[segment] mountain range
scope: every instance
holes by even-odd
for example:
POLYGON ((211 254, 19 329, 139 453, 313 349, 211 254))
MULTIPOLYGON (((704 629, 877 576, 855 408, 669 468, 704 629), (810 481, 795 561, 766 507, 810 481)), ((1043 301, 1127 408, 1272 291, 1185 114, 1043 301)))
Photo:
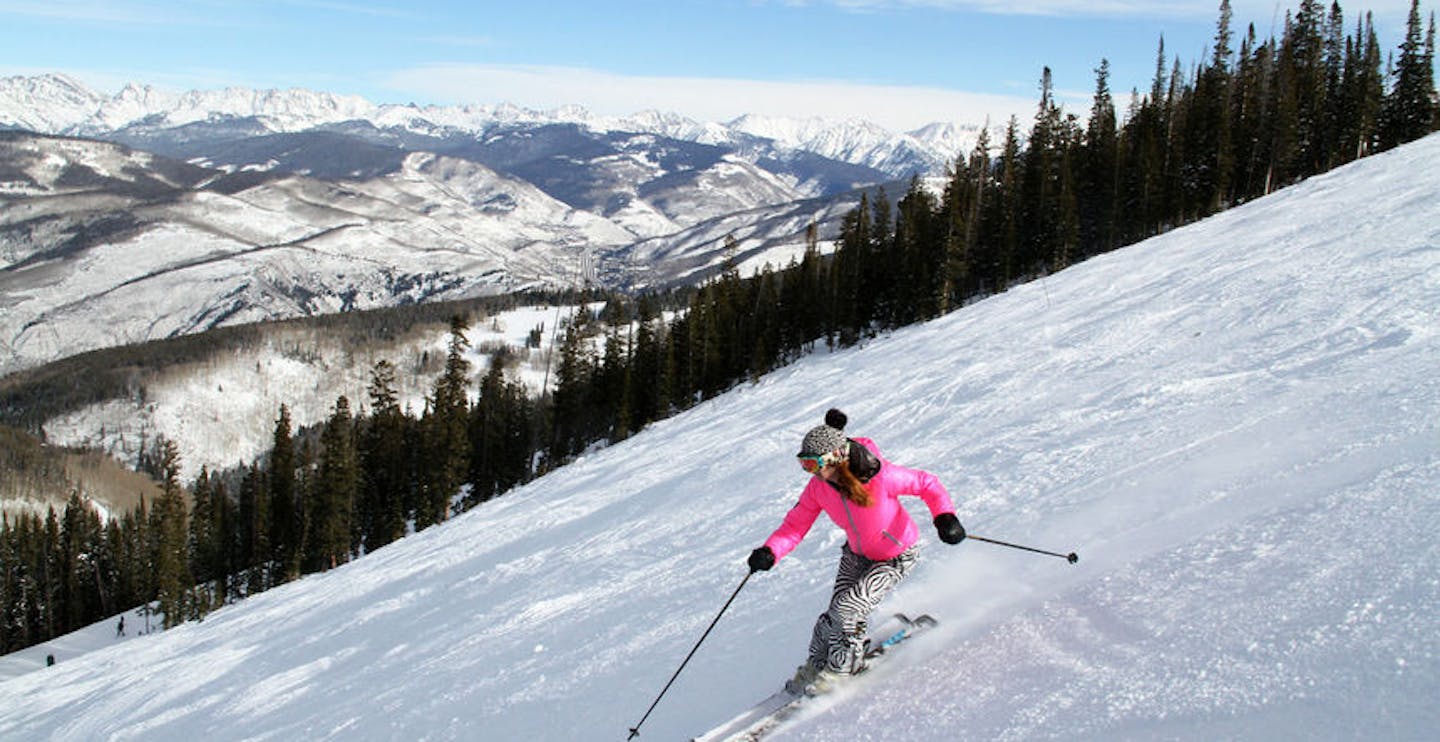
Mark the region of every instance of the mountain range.
POLYGON ((812 222, 826 240, 867 189, 903 190, 909 177, 935 177, 972 142, 979 129, 940 124, 898 135, 863 122, 793 121, 747 116, 719 125, 656 112, 606 119, 572 106, 542 113, 506 105, 453 107, 385 105, 323 92, 231 89, 173 94, 135 83, 106 96, 60 74, 0 79, 0 163, 0 374, 87 350, 196 332, 221 325, 549 287, 590 285, 627 289, 701 280, 728 256, 753 270, 768 261, 781 266, 800 251, 812 222))
POLYGON ((112 95, 103 94, 64 74, 0 78, 0 127, 95 138, 156 137, 164 141, 170 131, 176 143, 209 138, 217 125, 231 124, 231 132, 246 135, 305 132, 361 121, 395 136, 446 139, 462 134, 479 141, 510 129, 568 125, 592 131, 650 134, 677 141, 731 147, 774 158, 806 153, 830 160, 871 168, 898 178, 942 168, 975 140, 979 125, 937 122, 910 132, 896 133, 862 120, 791 119, 746 115, 725 123, 701 122, 676 114, 647 110, 627 117, 601 117, 575 105, 542 112, 508 104, 444 106, 375 104, 358 97, 300 89, 264 90, 233 88, 172 93, 134 82, 112 95))

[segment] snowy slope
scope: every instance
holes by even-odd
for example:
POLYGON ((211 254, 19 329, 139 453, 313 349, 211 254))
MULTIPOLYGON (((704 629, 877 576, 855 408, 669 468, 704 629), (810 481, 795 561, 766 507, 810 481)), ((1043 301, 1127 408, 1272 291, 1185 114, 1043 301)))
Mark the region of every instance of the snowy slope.
POLYGON ((198 178, 219 176, 106 143, 22 136, 0 137, 0 160, 18 164, 11 183, 0 177, 0 322, 0 372, 10 372, 93 349, 200 332, 216 326, 509 292, 535 286, 563 286, 575 282, 594 245, 616 246, 632 242, 635 235, 600 217, 568 207, 530 184, 468 161, 415 152, 395 174, 362 182, 335 183, 296 176, 271 178, 231 193, 197 187, 198 178))
MULTIPOLYGON (((784 730, 777 739, 1429 739, 1440 722, 1440 545, 1440 335, 1440 137, 1433 136, 1163 237, 1094 260, 859 349, 808 358, 449 522, 339 569, 267 593, 167 633, 124 641, 0 683, 0 739, 623 739, 744 574, 744 556, 777 524, 804 481, 791 456, 802 434, 834 403, 850 412, 852 433, 875 436, 892 460, 933 470, 949 486, 972 533, 1081 554, 1079 565, 972 541, 950 548, 929 538, 921 564, 886 607, 934 613, 945 622, 855 688, 784 730)), ((802 659, 811 621, 825 601, 841 534, 824 522, 775 571, 754 577, 642 729, 641 740, 685 740, 768 693, 802 659)))

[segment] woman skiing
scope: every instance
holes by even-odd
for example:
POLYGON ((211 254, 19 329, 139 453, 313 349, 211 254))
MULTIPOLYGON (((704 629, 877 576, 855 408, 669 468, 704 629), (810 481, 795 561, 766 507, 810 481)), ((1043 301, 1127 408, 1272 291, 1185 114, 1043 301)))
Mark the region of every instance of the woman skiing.
POLYGON ((866 617, 916 563, 918 528, 897 498, 903 494, 920 496, 929 508, 940 539, 952 545, 966 538, 947 492, 934 475, 924 471, 902 467, 882 459, 875 443, 867 438, 847 439, 842 430, 849 419, 837 409, 830 409, 823 424, 812 429, 804 436, 798 458, 802 468, 813 476, 779 527, 747 560, 752 573, 770 569, 805 537, 822 510, 846 533, 829 608, 816 619, 807 661, 785 687, 793 693, 821 691, 836 677, 857 672, 864 666, 866 617))

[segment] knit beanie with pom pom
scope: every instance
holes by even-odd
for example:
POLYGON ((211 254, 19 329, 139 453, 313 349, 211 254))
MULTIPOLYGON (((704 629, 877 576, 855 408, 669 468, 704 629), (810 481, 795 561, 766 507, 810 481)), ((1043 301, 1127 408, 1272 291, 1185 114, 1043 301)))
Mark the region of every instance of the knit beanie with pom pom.
POLYGON ((797 456, 825 456, 827 464, 833 464, 843 460, 848 451, 848 441, 842 430, 848 421, 847 416, 839 410, 833 408, 827 411, 824 424, 811 429, 803 438, 801 448, 797 456))

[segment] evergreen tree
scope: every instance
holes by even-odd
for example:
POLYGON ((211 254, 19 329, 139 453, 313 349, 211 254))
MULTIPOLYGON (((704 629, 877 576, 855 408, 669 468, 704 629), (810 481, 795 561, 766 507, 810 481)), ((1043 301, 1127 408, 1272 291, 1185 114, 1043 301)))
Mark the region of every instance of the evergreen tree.
POLYGON ((762 268, 760 275, 751 282, 754 299, 751 303, 752 311, 741 316, 748 321, 751 328, 747 335, 751 338, 751 356, 748 363, 748 377, 753 382, 758 381, 760 377, 772 370, 781 354, 782 334, 782 325, 788 311, 787 297, 783 295, 781 281, 767 262, 762 268))
POLYGON ((469 443, 467 430, 469 373, 471 366, 465 355, 470 343, 465 335, 469 323, 459 315, 451 319, 450 336, 445 369, 435 385, 428 413, 422 422, 427 445, 427 454, 422 465, 424 485, 415 518, 417 531, 443 521, 448 517, 451 499, 457 494, 468 470, 469 443))
POLYGON ((530 476, 537 435, 535 406, 530 400, 523 384, 507 379, 510 355, 503 349, 493 353, 489 368, 480 385, 479 396, 470 417, 471 463, 471 492, 464 505, 468 508, 482 503, 527 480, 530 476))
POLYGON ((1273 138, 1270 134, 1275 70, 1274 44, 1258 41, 1252 23, 1241 48, 1239 65, 1235 77, 1236 90, 1232 97, 1235 106, 1232 113, 1235 172, 1233 180, 1235 192, 1239 197, 1247 197, 1263 193, 1267 183, 1273 138))
POLYGON ((1285 34, 1278 49, 1274 79, 1274 92, 1270 100, 1270 127, 1273 133, 1270 148, 1270 161, 1265 180, 1265 194, 1289 184, 1294 180, 1298 164, 1303 161, 1305 131, 1301 121, 1303 103, 1299 96, 1305 88, 1305 71, 1304 45, 1296 43, 1297 36, 1303 38, 1303 31, 1299 31, 1287 11, 1285 26, 1285 34))
POLYGON ((155 567, 150 548, 152 540, 150 533, 151 518, 143 496, 136 507, 124 516, 121 531, 122 542, 117 550, 120 578, 118 592, 125 597, 123 605, 135 605, 147 603, 155 597, 155 567))
POLYGON ((258 464, 252 464, 242 477, 239 495, 238 529, 239 533, 238 564, 246 573, 245 591, 250 594, 258 593, 269 587, 269 573, 273 555, 270 538, 273 531, 270 515, 270 499, 265 486, 266 478, 258 464))
POLYGON ((1323 31, 1324 13, 1320 0, 1301 0, 1299 8, 1282 41, 1282 62, 1289 73, 1287 78, 1293 92, 1296 120, 1295 147, 1292 158, 1286 167, 1287 181, 1309 173, 1318 172, 1323 165, 1325 143, 1324 126, 1326 121, 1325 112, 1326 71, 1324 58, 1325 44, 1323 31))
POLYGON ((683 350, 688 343, 688 318, 682 313, 678 313, 666 326, 666 330, 661 336, 661 353, 660 382, 657 394, 661 408, 667 415, 686 407, 690 399, 690 378, 688 374, 687 361, 683 356, 683 350))
POLYGON ((897 292, 897 302, 891 318, 894 326, 902 326, 938 316, 945 303, 947 265, 946 224, 942 216, 940 204, 917 177, 912 179, 909 189, 898 205, 894 242, 899 261, 894 281, 903 289, 897 292))
POLYGON ((120 558, 122 538, 121 525, 123 519, 117 515, 107 519, 103 525, 103 537, 102 556, 97 565, 98 583, 97 589, 101 590, 102 614, 111 615, 139 603, 123 592, 121 564, 120 558))
POLYGON ((65 508, 61 527, 59 550, 59 632, 64 634, 84 626, 100 616, 99 595, 96 589, 96 554, 99 531, 98 517, 77 491, 72 493, 65 508))
POLYGON ((489 500, 496 495, 498 490, 496 470, 504 442, 503 424, 506 414, 505 381, 504 370, 508 356, 501 350, 491 355, 488 371, 480 383, 478 397, 470 413, 469 435, 471 448, 470 459, 470 481, 472 487, 469 498, 465 504, 467 508, 489 500))
POLYGON ((818 244, 818 226, 812 221, 806 228, 805 249, 799 264, 796 296, 792 303, 796 308, 795 322, 797 329, 795 333, 796 350, 813 350, 814 343, 827 333, 826 325, 827 317, 823 311, 828 303, 824 293, 828 282, 818 244))
POLYGON ((1345 66, 1349 60, 1346 49, 1343 13, 1338 2, 1332 2, 1324 30, 1324 64, 1325 84, 1322 132, 1321 170, 1333 168, 1345 161, 1345 146, 1343 138, 1346 101, 1345 94, 1345 66))
POLYGON ((828 296, 826 318, 833 323, 834 341, 842 347, 852 345, 859 341, 862 330, 871 314, 870 306, 873 302, 873 293, 866 288, 865 268, 872 263, 869 255, 874 243, 873 212, 869 194, 862 194, 860 205, 843 217, 836 251, 832 261, 831 280, 827 292, 828 296))
POLYGON ((1405 39, 1400 46, 1400 54, 1395 66, 1394 83, 1390 94, 1386 99, 1380 141, 1382 148, 1390 148, 1422 137, 1434 130, 1437 113, 1436 91, 1433 77, 1434 19, 1428 37, 1423 36, 1419 10, 1419 0, 1412 0, 1407 22, 1405 39))
POLYGON ((196 587, 197 612, 204 613, 223 602, 226 592, 224 581, 226 577, 223 516, 226 498, 218 482, 212 483, 208 467, 203 467, 192 488, 192 503, 189 520, 189 568, 196 587), (212 583, 203 589, 205 583, 212 583))
POLYGON ((1183 224, 1197 213, 1195 180, 1187 178, 1187 169, 1193 153, 1193 145, 1185 135, 1188 130, 1191 110, 1194 106, 1193 85, 1186 77, 1180 60, 1177 56, 1169 78, 1169 87, 1162 109, 1166 124, 1162 141, 1164 157, 1160 180, 1161 199, 1158 212, 1158 229, 1167 230, 1183 224))
POLYGON ((311 571, 328 570, 347 561, 351 551, 354 506, 360 486, 360 473, 354 433, 354 423, 347 398, 342 395, 337 399, 335 407, 323 430, 316 477, 308 509, 307 560, 311 571))
POLYGON ((959 156, 951 169, 943 196, 944 260, 944 277, 941 312, 946 312, 963 303, 965 297, 974 291, 975 282, 984 272, 984 250, 980 235, 981 218, 985 202, 990 169, 988 124, 981 130, 976 143, 968 159, 963 155, 959 156))
POLYGON ((0 529, 0 594, 5 600, 0 606, 0 648, 6 653, 29 646, 40 640, 33 620, 33 610, 38 598, 37 567, 33 545, 39 530, 38 517, 32 513, 19 515, 12 520, 8 514, 3 516, 3 525, 0 529))
POLYGON ((38 545, 37 573, 38 627, 42 636, 46 639, 59 635, 62 627, 62 620, 60 606, 60 577, 61 573, 60 532, 59 523, 54 506, 48 508, 42 536, 38 545))
POLYGON ((88 600, 90 613, 86 620, 87 625, 100 618, 114 614, 131 605, 117 602, 115 591, 117 566, 115 553, 110 549, 113 542, 109 532, 112 528, 118 531, 118 520, 113 517, 103 520, 94 505, 88 505, 84 513, 90 555, 89 574, 94 593, 88 600))
POLYGON ((553 416, 551 425, 552 437, 547 456, 550 467, 557 466, 581 449, 586 422, 586 412, 589 402, 589 381, 593 365, 586 342, 573 321, 566 329, 555 374, 555 389, 552 396, 551 408, 553 416))
POLYGON ((879 329, 892 326, 897 306, 902 300, 898 295, 900 283, 897 279, 904 272, 903 257, 895 242, 893 208, 887 192, 882 185, 870 203, 872 212, 869 222, 868 241, 860 246, 856 257, 859 270, 856 294, 858 303, 855 308, 856 323, 855 329, 859 337, 873 337, 879 329))
POLYGON ((737 263, 738 244, 732 235, 726 235, 720 274, 697 292, 691 310, 694 315, 691 325, 691 350, 701 398, 708 399, 720 393, 741 376, 750 358, 743 335, 744 314, 746 303, 737 263))
POLYGON ((1026 272, 1065 264, 1078 238, 1074 187, 1071 172, 1070 148, 1075 139, 1074 122, 1065 118, 1054 98, 1051 71, 1047 66, 1043 71, 1041 83, 1041 99, 1025 156, 1021 194, 1021 217, 1020 262, 1026 272))
POLYGON ((499 494, 529 480, 531 476, 539 434, 537 422, 540 418, 536 405, 531 401, 526 386, 520 381, 507 379, 498 387, 499 399, 498 407, 501 412, 497 420, 499 435, 498 445, 492 446, 493 458, 488 468, 493 479, 493 494, 499 494))
POLYGON ((8 514, 0 514, 0 653, 8 654, 29 644, 23 628, 23 609, 27 596, 24 589, 24 570, 19 545, 18 524, 13 526, 8 514))
POLYGON ((1079 193, 1078 204, 1085 228, 1081 240, 1087 254, 1108 251, 1119 245, 1119 231, 1117 217, 1119 170, 1119 150, 1116 114, 1109 84, 1110 69, 1108 59, 1102 59, 1100 67, 1096 69, 1096 86, 1084 140, 1083 161, 1080 170, 1082 181, 1079 193))
POLYGON ((407 420, 398 403, 395 369, 388 361, 380 360, 372 369, 372 380, 368 391, 372 412, 364 428, 361 447, 362 491, 357 517, 362 545, 368 553, 404 536, 406 514, 413 500, 409 448, 407 441, 407 420))
POLYGON ((1126 171, 1132 174, 1126 200, 1126 210, 1132 222, 1127 232, 1127 240, 1136 241, 1154 235, 1162 229, 1167 217, 1166 189, 1169 147, 1170 115, 1167 92, 1171 87, 1166 71, 1165 44, 1162 36, 1158 45, 1156 68, 1149 96, 1136 102, 1129 118, 1133 125, 1126 127, 1127 156, 1126 171))
POLYGON ((1233 198, 1231 188, 1234 166, 1232 131, 1231 10, 1229 0, 1222 0, 1211 62, 1198 75, 1190 109, 1186 118, 1188 143, 1186 149, 1190 156, 1183 172, 1187 186, 1186 211, 1195 217, 1202 217, 1218 211, 1233 198))
MULTIPOLYGON (((271 579, 280 582, 286 582, 299 576, 301 540, 303 536, 303 515, 298 495, 297 466, 297 454, 292 436, 291 421, 288 406, 281 404, 274 431, 266 488, 269 498, 270 533, 269 542, 272 551, 267 560, 273 563, 276 572, 271 579)), ((267 587, 275 584, 267 581, 267 587)))
POLYGON ((629 393, 633 415, 633 425, 636 430, 661 417, 664 411, 660 386, 663 354, 663 347, 659 314, 654 298, 649 294, 644 294, 639 297, 637 305, 637 325, 629 381, 629 393))
POLYGON ((596 427, 593 434, 615 442, 630 436, 632 418, 630 388, 631 359, 633 342, 629 310, 621 297, 610 297, 600 317, 604 332, 604 348, 599 364, 594 368, 591 383, 593 408, 589 413, 604 422, 596 427))
POLYGON ((182 489, 179 483, 179 458, 177 446, 167 440, 163 445, 160 462, 163 477, 161 493, 151 514, 153 547, 156 581, 156 598, 167 629, 182 623, 189 615, 189 590, 193 583, 188 566, 188 541, 187 514, 182 489))
POLYGON ((997 197, 994 201, 994 215, 990 221, 995 225, 995 232, 989 238, 996 247, 996 258, 993 271, 993 284, 997 291, 1006 289, 1018 277, 1020 257, 1021 182, 1021 146, 1019 140, 1018 119, 1012 115, 1008 121, 999 164, 1000 171, 997 197))
POLYGON ((1342 84, 1343 98, 1341 128, 1342 141, 1341 162, 1348 161, 1369 155, 1377 149, 1384 101, 1384 76, 1382 68, 1382 55, 1371 15, 1367 13, 1363 22, 1358 25, 1355 36, 1347 45, 1349 53, 1342 84))
MULTIPOLYGON (((1431 131, 1440 130, 1440 95, 1437 95, 1433 79, 1433 72, 1436 49, 1436 17, 1433 11, 1430 18, 1426 35, 1424 63, 1421 69, 1422 77, 1425 71, 1431 72, 1429 90, 1431 103, 1430 108, 1432 113, 1431 126, 1431 131)), ((1425 87, 1422 79, 1421 87, 1425 87)))
POLYGON ((217 477, 212 481, 213 523, 210 530, 215 536, 212 571, 215 576, 212 608, 222 605, 238 597, 235 575, 243 569, 239 559, 240 545, 240 528, 237 501, 230 494, 225 481, 217 477))

